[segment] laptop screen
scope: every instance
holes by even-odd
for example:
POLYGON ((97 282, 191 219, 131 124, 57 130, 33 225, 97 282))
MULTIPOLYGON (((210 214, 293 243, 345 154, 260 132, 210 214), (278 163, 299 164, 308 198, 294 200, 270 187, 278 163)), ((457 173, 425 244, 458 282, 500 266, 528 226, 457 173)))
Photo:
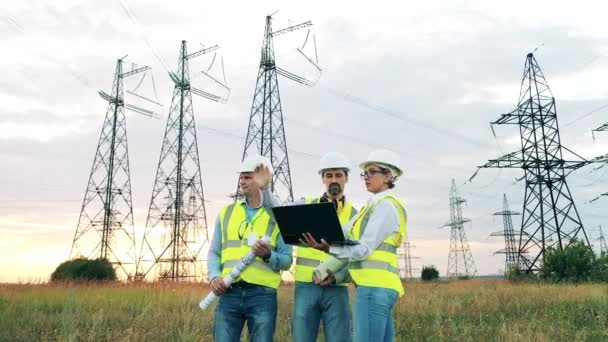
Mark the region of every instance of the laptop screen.
POLYGON ((300 244, 299 239, 302 238, 302 234, 308 232, 318 241, 324 239, 330 244, 343 242, 345 239, 333 202, 320 203, 277 207, 272 208, 276 220, 281 234, 286 244, 300 244))

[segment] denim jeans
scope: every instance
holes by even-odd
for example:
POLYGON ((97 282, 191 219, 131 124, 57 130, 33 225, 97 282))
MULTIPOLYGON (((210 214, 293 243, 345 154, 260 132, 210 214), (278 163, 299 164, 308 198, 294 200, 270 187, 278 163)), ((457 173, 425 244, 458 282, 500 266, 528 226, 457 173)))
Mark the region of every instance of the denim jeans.
POLYGON ((262 286, 257 286, 249 288, 229 288, 225 294, 220 297, 219 302, 215 310, 215 319, 213 328, 214 340, 220 342, 236 342, 240 341, 241 333, 246 320, 251 342, 272 342, 276 324, 277 308, 277 296, 276 289, 262 286))
POLYGON ((296 282, 295 287, 294 299, 293 328, 293 342, 312 342, 316 341, 320 322, 322 319, 325 336, 325 341, 332 342, 332 341, 351 342, 350 320, 351 315, 350 310, 348 288, 347 286, 322 286, 312 283, 300 282, 296 282))
POLYGON ((393 311, 393 307, 398 298, 398 292, 394 290, 385 288, 362 286, 357 286, 355 294, 354 305, 354 318, 353 322, 354 328, 354 340, 357 342, 377 341, 382 342, 392 342, 394 339, 394 324, 392 315, 393 311))

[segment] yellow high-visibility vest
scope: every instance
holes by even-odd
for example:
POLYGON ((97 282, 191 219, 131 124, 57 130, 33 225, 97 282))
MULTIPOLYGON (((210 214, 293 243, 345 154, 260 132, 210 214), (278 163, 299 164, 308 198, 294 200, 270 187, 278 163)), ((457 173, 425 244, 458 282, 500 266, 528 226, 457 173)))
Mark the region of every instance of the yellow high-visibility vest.
POLYGON ((370 207, 364 207, 359 213, 356 220, 351 229, 351 235, 355 240, 359 240, 364 232, 371 215, 373 215, 374 209, 381 201, 389 201, 397 208, 399 215, 399 233, 395 233, 388 237, 370 254, 366 260, 349 262, 349 272, 356 285, 395 289, 401 297, 404 293, 404 289, 399 274, 399 268, 397 250, 406 235, 407 216, 404 203, 394 195, 390 194, 378 200, 370 207))
MULTIPOLYGON (((297 255, 295 271, 295 280, 301 282, 305 282, 309 283, 313 282, 313 273, 315 268, 328 259, 329 259, 330 255, 322 251, 313 248, 305 247, 297 247, 297 255)), ((353 217, 357 214, 357 210, 353 207, 351 203, 347 201, 343 203, 339 201, 338 215, 341 225, 345 225, 353 217)), ((320 203, 320 198, 306 198, 306 204, 316 203, 320 203)), ((342 283, 338 285, 346 285, 346 283, 342 283)))
MULTIPOLYGON (((222 250, 221 255, 222 273, 222 277, 228 274, 235 265, 252 250, 248 243, 248 237, 252 232, 256 233, 258 240, 266 235, 270 237, 269 243, 271 247, 275 247, 279 231, 275 221, 264 208, 260 208, 252 219, 250 223, 247 223, 246 211, 244 202, 240 201, 226 206, 221 210, 220 216, 220 220, 222 235, 222 250)), ((280 284, 281 278, 279 271, 273 271, 270 266, 259 257, 256 257, 253 263, 247 267, 235 281, 241 279, 247 282, 277 289, 280 284)))

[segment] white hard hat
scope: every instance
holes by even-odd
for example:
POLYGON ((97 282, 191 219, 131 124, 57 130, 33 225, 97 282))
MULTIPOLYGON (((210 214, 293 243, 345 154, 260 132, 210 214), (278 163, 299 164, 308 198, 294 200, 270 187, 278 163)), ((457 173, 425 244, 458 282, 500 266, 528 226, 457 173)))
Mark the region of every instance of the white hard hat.
POLYGON ((240 168, 239 173, 248 172, 254 172, 256 167, 261 164, 269 168, 271 174, 273 170, 270 160, 266 157, 259 155, 252 155, 246 157, 243 161, 240 168))
POLYGON ((347 157, 343 154, 338 152, 329 152, 322 156, 320 160, 319 166, 318 173, 321 174, 323 170, 332 169, 345 169, 348 173, 350 170, 350 162, 347 157))
POLYGON ((386 166, 391 169, 397 174, 393 174, 394 177, 398 177, 402 175, 403 171, 400 164, 400 160, 398 155, 394 152, 389 150, 375 150, 370 153, 365 161, 358 165, 363 169, 369 164, 378 164, 386 166))

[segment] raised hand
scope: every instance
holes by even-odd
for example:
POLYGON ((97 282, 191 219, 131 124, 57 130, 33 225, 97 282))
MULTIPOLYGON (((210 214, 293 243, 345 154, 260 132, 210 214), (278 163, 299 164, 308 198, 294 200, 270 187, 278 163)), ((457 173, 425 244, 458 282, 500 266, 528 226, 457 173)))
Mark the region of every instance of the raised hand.
POLYGON ((272 178, 272 174, 267 166, 263 164, 259 164, 258 167, 257 165, 253 174, 253 180, 262 190, 267 189, 270 185, 272 178))

